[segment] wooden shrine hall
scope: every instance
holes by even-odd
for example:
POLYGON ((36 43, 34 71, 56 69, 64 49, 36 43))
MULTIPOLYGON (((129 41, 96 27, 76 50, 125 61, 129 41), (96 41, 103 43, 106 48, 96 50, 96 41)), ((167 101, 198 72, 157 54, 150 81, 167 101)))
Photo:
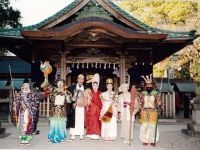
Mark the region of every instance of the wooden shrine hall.
MULTIPOLYGON (((43 82, 43 73, 39 70, 40 62, 41 61, 49 60, 54 67, 54 71, 50 76, 50 81, 60 77, 66 79, 68 86, 75 82, 78 74, 83 73, 88 78, 95 73, 99 73, 101 78, 100 87, 102 91, 104 91, 106 78, 111 76, 114 80, 114 88, 116 91, 120 84, 125 83, 135 83, 139 85, 141 80, 140 76, 152 73, 152 69, 154 64, 173 54, 192 42, 196 36, 195 31, 185 32, 175 32, 157 29, 144 24, 121 9, 110 0, 75 0, 70 4, 52 16, 41 22, 35 25, 24 27, 9 29, 0 29, 0 47, 7 49, 22 59, 30 63, 32 67, 32 81, 43 82)), ((163 116, 168 117, 175 117, 175 100, 173 91, 170 91, 171 94, 166 93, 162 93, 162 98, 164 105, 163 116)), ((40 115, 47 116, 49 115, 49 99, 40 104, 40 115)))
POLYGON ((86 75, 90 75, 96 72, 99 72, 103 79, 107 77, 114 77, 115 89, 119 86, 119 84, 131 81, 136 83, 140 81, 140 76, 147 74, 152 73, 152 65, 160 61, 176 52, 192 42, 195 37, 195 31, 185 32, 174 32, 157 29, 144 24, 121 9, 110 0, 74 0, 72 3, 61 10, 54 15, 35 25, 24 27, 9 29, 0 29, 0 44, 1 48, 5 48, 17 55, 19 57, 31 63, 32 67, 32 81, 43 80, 42 74, 40 71, 41 79, 36 79, 34 75, 39 69, 39 65, 40 61, 49 60, 52 65, 56 67, 52 80, 60 76, 61 78, 66 79, 69 85, 77 80, 75 78, 79 72, 86 75))

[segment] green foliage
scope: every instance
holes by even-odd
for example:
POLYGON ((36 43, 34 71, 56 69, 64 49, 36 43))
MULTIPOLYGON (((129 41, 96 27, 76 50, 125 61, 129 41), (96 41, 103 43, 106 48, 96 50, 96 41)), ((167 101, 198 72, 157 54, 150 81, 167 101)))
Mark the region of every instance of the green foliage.
POLYGON ((154 25, 160 23, 175 24, 179 23, 183 23, 187 20, 186 19, 192 16, 197 12, 198 8, 198 2, 181 1, 176 0, 172 1, 160 0, 148 0, 150 1, 144 0, 134 1, 128 0, 124 0, 119 2, 118 3, 118 4, 121 8, 125 10, 140 20, 149 25, 154 25))
MULTIPOLYGON (((20 22, 19 23, 20 16, 20 12, 18 10, 14 10, 10 5, 10 1, 8 0, 0 0, 0 28, 13 28, 22 26, 20 22)), ((1 49, 0 47, 0 56, 2 56, 8 51, 5 49, 1 49)))
POLYGON ((0 28, 4 28, 17 27, 21 26, 21 23, 19 22, 20 16, 20 12, 18 10, 14 10, 10 5, 10 4, 9 0, 0 0, 0 28))

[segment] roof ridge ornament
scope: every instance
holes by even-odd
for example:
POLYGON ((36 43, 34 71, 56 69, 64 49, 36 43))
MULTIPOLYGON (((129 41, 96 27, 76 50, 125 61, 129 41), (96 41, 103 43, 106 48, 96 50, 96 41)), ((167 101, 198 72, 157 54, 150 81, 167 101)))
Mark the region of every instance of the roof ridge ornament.
POLYGON ((98 4, 96 0, 93 0, 89 1, 87 5, 83 7, 83 9, 75 14, 78 16, 74 19, 77 20, 84 18, 93 17, 98 17, 113 21, 113 17, 112 19, 111 14, 108 13, 103 7, 98 4))

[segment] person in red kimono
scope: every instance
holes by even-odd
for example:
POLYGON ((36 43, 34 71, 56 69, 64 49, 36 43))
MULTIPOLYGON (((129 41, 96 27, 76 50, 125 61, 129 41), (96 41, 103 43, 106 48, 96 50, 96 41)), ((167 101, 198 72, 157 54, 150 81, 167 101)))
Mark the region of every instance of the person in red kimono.
POLYGON ((96 73, 93 77, 92 79, 87 82, 88 83, 92 82, 92 89, 90 95, 91 93, 91 98, 88 102, 88 104, 86 110, 86 133, 87 137, 88 137, 92 140, 98 140, 101 133, 101 121, 99 120, 101 108, 102 108, 102 104, 101 100, 99 96, 102 93, 98 90, 99 86, 100 77, 98 73, 96 73))

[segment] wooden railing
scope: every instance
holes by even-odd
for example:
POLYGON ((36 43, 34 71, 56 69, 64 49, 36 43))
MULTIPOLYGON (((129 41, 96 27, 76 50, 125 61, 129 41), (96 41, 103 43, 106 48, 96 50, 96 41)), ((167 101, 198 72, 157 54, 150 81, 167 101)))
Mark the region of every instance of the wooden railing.
POLYGON ((166 93, 161 93, 162 105, 163 105, 161 113, 161 117, 164 118, 175 118, 175 93, 173 92, 170 92, 166 93))
POLYGON ((47 99, 46 97, 44 101, 40 103, 39 108, 39 116, 42 117, 47 117, 48 119, 49 115, 49 110, 50 106, 49 97, 47 97, 47 99))

